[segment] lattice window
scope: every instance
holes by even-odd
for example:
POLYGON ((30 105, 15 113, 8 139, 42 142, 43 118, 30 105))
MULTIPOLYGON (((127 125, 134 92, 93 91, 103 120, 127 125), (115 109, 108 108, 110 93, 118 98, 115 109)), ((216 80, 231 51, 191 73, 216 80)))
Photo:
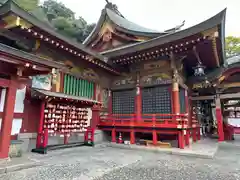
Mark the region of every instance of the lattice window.
POLYGON ((181 113, 185 113, 186 112, 186 108, 185 95, 185 89, 181 88, 180 88, 179 92, 180 110, 181 113))
POLYGON ((172 112, 171 105, 171 94, 169 90, 169 86, 159 86, 155 87, 147 88, 142 89, 142 113, 145 114, 156 114, 154 113, 161 114, 168 114, 172 112))
POLYGON ((126 90, 122 91, 113 91, 112 94, 112 102, 113 114, 132 114, 134 113, 135 105, 135 91, 133 90, 126 90))
POLYGON ((153 114, 155 111, 154 105, 155 101, 154 97, 153 99, 154 95, 154 88, 146 88, 142 89, 142 113, 145 114, 153 114))

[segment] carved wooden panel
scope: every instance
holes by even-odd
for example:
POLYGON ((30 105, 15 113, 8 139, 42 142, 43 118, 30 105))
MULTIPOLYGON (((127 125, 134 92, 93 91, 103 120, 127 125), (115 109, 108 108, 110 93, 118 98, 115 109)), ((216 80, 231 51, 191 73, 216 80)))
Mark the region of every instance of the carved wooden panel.
POLYGON ((126 88, 135 87, 136 83, 136 74, 122 74, 122 76, 117 78, 113 80, 112 87, 117 89, 118 88, 126 88))
POLYGON ((144 76, 143 75, 140 79, 140 83, 142 86, 147 85, 154 85, 169 84, 172 82, 172 78, 170 74, 166 73, 153 73, 155 74, 151 74, 144 76))

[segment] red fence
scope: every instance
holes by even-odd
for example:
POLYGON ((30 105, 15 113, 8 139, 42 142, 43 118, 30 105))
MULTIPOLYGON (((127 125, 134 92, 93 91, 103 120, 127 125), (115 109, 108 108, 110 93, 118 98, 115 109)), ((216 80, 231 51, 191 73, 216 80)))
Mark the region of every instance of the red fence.
POLYGON ((100 118, 99 125, 102 126, 120 126, 129 127, 147 127, 168 128, 188 128, 188 114, 142 114, 141 117, 137 117, 136 114, 112 114, 110 115, 101 116, 100 118))

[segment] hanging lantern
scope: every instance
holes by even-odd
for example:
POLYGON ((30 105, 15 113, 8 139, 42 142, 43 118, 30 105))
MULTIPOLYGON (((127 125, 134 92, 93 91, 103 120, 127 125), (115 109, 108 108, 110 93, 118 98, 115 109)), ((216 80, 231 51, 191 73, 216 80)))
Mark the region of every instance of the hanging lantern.
POLYGON ((200 63, 198 63, 196 67, 192 68, 194 69, 194 76, 204 76, 205 74, 204 69, 205 71, 205 66, 204 66, 200 63))

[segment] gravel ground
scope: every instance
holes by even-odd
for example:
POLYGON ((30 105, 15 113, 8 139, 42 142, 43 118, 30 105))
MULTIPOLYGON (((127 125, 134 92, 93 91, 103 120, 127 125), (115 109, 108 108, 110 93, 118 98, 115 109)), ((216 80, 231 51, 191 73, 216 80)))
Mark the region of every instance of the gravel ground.
MULTIPOLYGON (((140 161, 136 163, 114 170, 112 172, 105 174, 101 177, 94 179, 97 180, 117 180, 115 179, 124 180, 227 180, 235 180, 240 179, 240 170, 239 158, 233 161, 233 157, 229 156, 230 160, 225 157, 224 161, 222 158, 218 159, 218 156, 215 160, 207 159, 201 159, 173 156, 167 156, 159 158, 152 157, 147 160, 140 161)), ((228 154, 224 152, 220 152, 221 155, 228 154)))
POLYGON ((94 148, 84 147, 76 148, 58 151, 55 151, 43 156, 32 153, 31 158, 41 162, 42 166, 0 175, 0 180, 82 180, 87 180, 91 179, 100 180, 176 180, 222 180, 220 179, 235 180, 240 179, 240 155, 237 150, 220 150, 214 159, 202 159, 190 157, 177 156, 140 151, 135 151, 123 149, 118 149, 107 147, 98 147, 94 148))

